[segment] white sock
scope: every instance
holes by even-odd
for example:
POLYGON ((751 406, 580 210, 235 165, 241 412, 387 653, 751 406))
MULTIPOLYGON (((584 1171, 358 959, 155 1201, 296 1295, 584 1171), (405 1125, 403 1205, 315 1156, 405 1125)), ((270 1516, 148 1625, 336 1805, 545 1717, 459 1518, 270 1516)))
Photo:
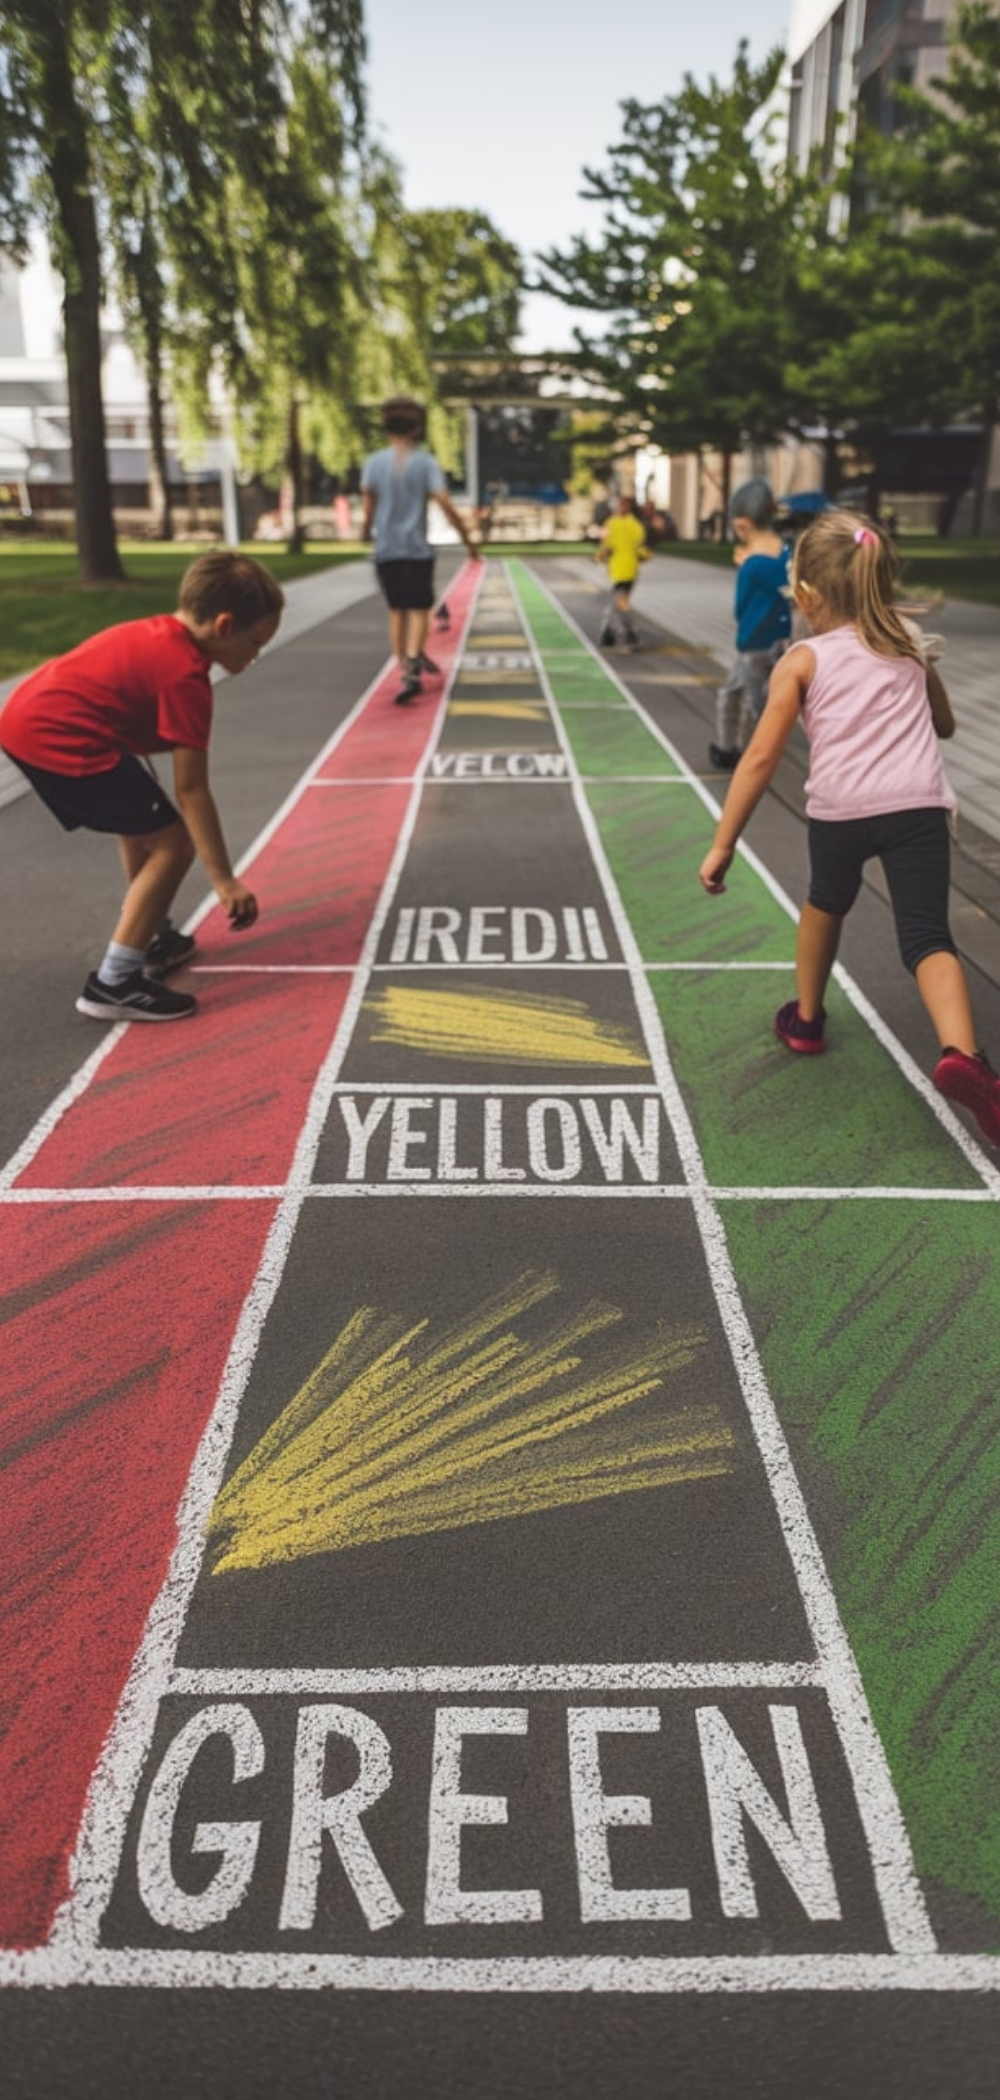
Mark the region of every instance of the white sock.
POLYGON ((98 970, 99 979, 107 985, 118 985, 143 965, 145 951, 111 941, 98 970))

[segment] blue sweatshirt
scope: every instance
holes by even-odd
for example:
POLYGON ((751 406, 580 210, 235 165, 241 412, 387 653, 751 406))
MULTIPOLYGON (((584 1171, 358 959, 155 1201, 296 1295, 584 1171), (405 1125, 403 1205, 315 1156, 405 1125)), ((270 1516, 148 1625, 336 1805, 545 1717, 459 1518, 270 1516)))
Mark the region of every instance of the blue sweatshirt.
POLYGON ((780 555, 749 554, 738 570, 735 589, 736 649, 741 653, 766 651, 779 641, 789 639, 791 631, 791 604, 782 591, 788 585, 790 550, 784 545, 780 555))

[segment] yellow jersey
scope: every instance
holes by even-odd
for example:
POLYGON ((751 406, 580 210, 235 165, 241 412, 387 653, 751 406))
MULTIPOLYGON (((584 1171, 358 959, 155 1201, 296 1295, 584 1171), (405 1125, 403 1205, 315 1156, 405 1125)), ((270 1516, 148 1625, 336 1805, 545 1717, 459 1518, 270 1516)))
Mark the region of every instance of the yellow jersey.
POLYGON ((607 521, 603 536, 608 562, 609 576, 612 583, 632 582, 636 578, 645 547, 646 535, 641 521, 634 514, 616 514, 607 521))

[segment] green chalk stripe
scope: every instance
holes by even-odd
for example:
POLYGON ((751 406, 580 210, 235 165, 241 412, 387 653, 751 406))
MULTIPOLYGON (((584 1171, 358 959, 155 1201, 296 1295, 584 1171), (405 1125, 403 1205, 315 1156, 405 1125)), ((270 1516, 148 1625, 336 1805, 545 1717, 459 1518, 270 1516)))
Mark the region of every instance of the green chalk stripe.
POLYGON ((842 1613, 887 1754, 921 1874, 979 1901, 1000 1921, 1000 1618, 995 1610, 1000 1549, 1000 1245, 995 1208, 940 1204, 929 1208, 876 1202, 863 1205, 723 1205, 733 1263, 810 1505, 817 1513, 842 1613))
POLYGON ((776 1008, 795 993, 791 968, 788 975, 737 971, 651 974, 649 981, 662 1020, 671 1059, 687 1103, 709 1178, 715 1183, 746 1187, 812 1185, 973 1188, 982 1184, 929 1107, 904 1079, 895 1063, 836 985, 828 993, 827 1053, 817 1058, 790 1054, 772 1033, 776 1008))
MULTIPOLYGON (((996 1607, 1000 1543, 1000 1244, 995 1206, 848 1201, 722 1204, 733 1268, 820 1537, 923 1877, 1000 1919, 1000 1622, 996 1607)), ((829 1051, 819 1059, 795 1059, 772 1036, 774 1009, 793 992, 791 922, 752 871, 737 864, 725 900, 701 899, 694 887, 697 864, 711 836, 712 819, 696 796, 679 787, 618 786, 609 781, 586 790, 635 935, 646 960, 789 959, 789 972, 653 972, 649 980, 710 1178, 747 1187, 794 1185, 978 1187, 978 1177, 835 984, 829 992, 829 1051)), ((538 591, 528 583, 521 598, 534 626, 538 591)))
POLYGON ((562 728, 579 771, 584 774, 632 775, 641 774, 663 775, 677 771, 668 755, 653 739, 640 721, 631 713, 610 709, 574 709, 568 706, 560 715, 562 728))
MULTIPOLYGON (((697 881, 697 871, 714 835, 715 820, 693 788, 682 785, 593 783, 586 790, 606 854, 645 961, 793 961, 795 937, 794 921, 744 861, 737 861, 723 898, 710 898, 697 881)), ((764 998, 771 980, 756 979, 764 998)), ((580 762, 584 774, 600 769, 580 762)))

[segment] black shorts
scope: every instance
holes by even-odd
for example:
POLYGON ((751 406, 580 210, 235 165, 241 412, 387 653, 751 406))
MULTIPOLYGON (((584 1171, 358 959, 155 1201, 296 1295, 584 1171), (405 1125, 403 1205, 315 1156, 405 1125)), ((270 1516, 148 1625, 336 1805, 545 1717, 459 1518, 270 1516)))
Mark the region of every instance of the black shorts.
POLYGON ((431 609, 434 601, 434 563, 432 559, 407 559, 378 562, 376 566, 377 577, 387 603, 390 609, 400 611, 422 611, 431 609))
POLYGON ((79 828, 122 836, 141 836, 161 832, 180 820, 179 814, 153 773, 131 754, 125 754, 111 770, 81 776, 58 774, 13 758, 38 795, 67 831, 79 828))
POLYGON ((942 951, 956 953, 948 916, 950 849, 947 810, 937 807, 923 807, 847 821, 809 820, 810 905, 835 917, 845 917, 857 897, 866 860, 880 858, 888 885, 902 960, 911 971, 928 955, 942 951))
POLYGON ((625 580, 611 580, 611 587, 614 593, 630 597, 636 579, 632 578, 625 580))

